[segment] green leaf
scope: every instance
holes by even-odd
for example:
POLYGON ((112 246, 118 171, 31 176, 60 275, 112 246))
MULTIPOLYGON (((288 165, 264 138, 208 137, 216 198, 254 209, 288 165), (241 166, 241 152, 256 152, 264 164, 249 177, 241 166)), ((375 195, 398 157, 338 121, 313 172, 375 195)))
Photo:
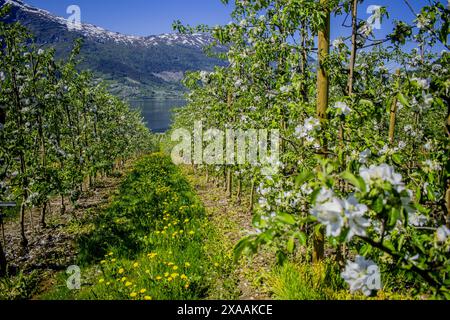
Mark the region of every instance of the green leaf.
POLYGON ((297 232, 296 231, 295 236, 299 241, 300 245, 306 245, 307 241, 307 237, 305 233, 303 232, 297 232))
POLYGON ((292 253, 294 252, 295 244, 295 238, 293 237, 291 237, 288 241, 287 245, 287 249, 288 253, 292 253))
POLYGON ((399 101, 405 106, 408 107, 410 107, 409 103, 405 97, 402 93, 398 93, 398 97, 397 95, 399 101))
POLYGON ((345 171, 345 172, 341 174, 341 176, 342 178, 350 183, 364 193, 366 192, 366 184, 364 180, 360 177, 357 177, 349 171, 345 171))
POLYGON ((234 252, 234 261, 238 261, 242 255, 244 251, 249 249, 253 247, 252 246, 251 239, 249 237, 241 239, 235 247, 234 252))
POLYGON ((296 222, 294 218, 291 214, 283 213, 278 213, 277 218, 280 222, 291 225, 294 225, 296 222))
POLYGON ((310 181, 311 180, 315 177, 314 173, 311 171, 303 171, 303 172, 299 174, 296 178, 296 182, 297 186, 301 186, 302 185, 306 182, 310 181))

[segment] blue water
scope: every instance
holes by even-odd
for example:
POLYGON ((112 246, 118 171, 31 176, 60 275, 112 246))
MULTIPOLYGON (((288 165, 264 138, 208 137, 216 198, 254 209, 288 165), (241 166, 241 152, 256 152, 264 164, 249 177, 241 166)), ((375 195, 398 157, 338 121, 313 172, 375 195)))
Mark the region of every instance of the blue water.
POLYGON ((157 133, 161 133, 167 131, 170 127, 172 116, 172 111, 176 108, 186 105, 184 100, 159 100, 147 99, 149 100, 130 101, 131 106, 140 110, 141 110, 142 114, 149 129, 157 133))

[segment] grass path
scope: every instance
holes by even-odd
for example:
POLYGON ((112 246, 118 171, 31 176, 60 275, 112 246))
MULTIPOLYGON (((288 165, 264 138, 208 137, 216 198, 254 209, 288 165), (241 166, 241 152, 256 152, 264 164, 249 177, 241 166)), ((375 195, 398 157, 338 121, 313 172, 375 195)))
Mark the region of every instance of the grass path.
MULTIPOLYGON (((211 182, 207 182, 206 176, 199 174, 197 175, 191 167, 184 167, 181 169, 203 203, 212 224, 219 233, 223 241, 225 249, 231 255, 234 247, 240 239, 252 230, 251 222, 252 218, 248 211, 248 200, 243 199, 240 204, 234 199, 228 199, 225 190, 211 182)), ((271 298, 267 288, 264 284, 265 276, 270 271, 271 267, 269 261, 275 261, 268 253, 264 253, 253 258, 244 258, 236 264, 233 276, 235 278, 238 292, 237 298, 241 300, 266 300, 271 298)))
MULTIPOLYGON (((251 218, 246 201, 241 203, 228 199, 224 190, 207 181, 205 176, 195 174, 191 167, 175 167, 168 158, 160 153, 144 157, 126 170, 125 176, 100 181, 98 188, 83 195, 78 207, 67 206, 67 213, 61 217, 56 199, 48 218, 48 228, 30 234, 30 250, 23 256, 10 258, 11 263, 24 272, 25 277, 19 277, 5 287, 0 287, 14 295, 8 298, 61 300, 70 299, 104 299, 109 300, 150 298, 159 300, 174 299, 189 300, 193 299, 260 300, 270 299, 269 289, 264 285, 272 267, 269 261, 275 261, 269 254, 260 254, 253 258, 244 257, 237 263, 233 263, 233 250, 238 241, 251 230, 251 218), (68 265, 79 265, 82 272, 82 290, 68 290, 66 285, 67 275, 65 271, 68 265), (17 290, 26 287, 25 291, 17 290)), ((7 236, 10 243, 17 242, 14 221, 9 221, 6 226, 7 236)), ((39 216, 37 211, 32 212, 36 224, 39 216)), ((15 246, 10 245, 11 252, 15 252, 15 246)))

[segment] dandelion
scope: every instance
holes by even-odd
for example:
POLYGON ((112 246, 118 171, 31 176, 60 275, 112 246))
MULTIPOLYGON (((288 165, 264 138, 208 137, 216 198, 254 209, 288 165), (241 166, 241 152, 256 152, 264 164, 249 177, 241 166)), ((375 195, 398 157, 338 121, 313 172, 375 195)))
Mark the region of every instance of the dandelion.
POLYGON ((146 293, 147 291, 147 289, 141 289, 140 292, 142 294, 146 293))
POLYGON ((155 279, 158 281, 159 281, 163 278, 161 276, 157 276, 155 279))
POLYGON ((189 287, 189 284, 187 284, 183 287, 186 289, 190 288, 189 287))
POLYGON ((129 287, 132 286, 132 282, 128 281, 125 283, 125 287, 129 287))
POLYGON ((122 268, 121 267, 118 271, 119 274, 123 274, 125 270, 122 268))
POLYGON ((130 292, 130 297, 133 298, 134 298, 138 295, 137 294, 136 292, 132 292, 131 294, 130 292))
POLYGON ((106 260, 102 260, 101 262, 100 260, 100 264, 105 264, 108 262, 106 260))
POLYGON ((171 276, 171 278, 175 279, 180 275, 177 273, 172 273, 171 276))
POLYGON ((152 297, 150 296, 146 296, 145 295, 144 300, 148 301, 152 300, 152 297))
POLYGON ((219 267, 219 263, 214 263, 214 265, 215 267, 219 267))
POLYGON ((179 267, 177 266, 173 266, 172 270, 173 269, 175 271, 179 269, 179 267))
POLYGON ((100 280, 97 282, 101 283, 99 284, 104 283, 105 279, 104 278, 100 278, 102 279, 98 279, 100 280))
POLYGON ((174 281, 173 280, 173 277, 169 277, 166 279, 170 282, 174 281))
POLYGON ((189 278, 184 274, 182 274, 180 278, 183 280, 187 280, 189 278))
POLYGON ((112 261, 110 262, 114 262, 113 263, 117 261, 115 258, 110 260, 112 261))
POLYGON ((134 269, 135 268, 139 267, 139 262, 138 264, 137 262, 133 264, 134 269))
POLYGON ((165 278, 169 277, 170 274, 167 272, 165 274, 164 272, 164 277, 167 277, 165 278))
POLYGON ((189 235, 194 235, 195 233, 195 231, 191 231, 190 230, 189 235))
POLYGON ((188 268, 192 265, 188 262, 186 262, 185 265, 186 268, 188 268))
POLYGON ((125 282, 127 279, 127 277, 124 277, 120 279, 121 282, 125 282))

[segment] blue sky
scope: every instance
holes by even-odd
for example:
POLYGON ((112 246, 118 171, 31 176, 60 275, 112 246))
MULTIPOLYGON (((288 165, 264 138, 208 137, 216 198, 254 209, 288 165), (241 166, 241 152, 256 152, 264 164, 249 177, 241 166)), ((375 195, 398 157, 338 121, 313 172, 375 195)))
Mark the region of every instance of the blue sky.
MULTIPOLYGON (((132 35, 150 35, 171 32, 172 21, 179 19, 184 23, 194 25, 204 23, 210 25, 225 24, 230 21, 231 6, 224 6, 219 0, 112 0, 24 0, 30 4, 45 9, 57 15, 67 17, 66 8, 73 3, 81 7, 82 21, 94 24, 110 30, 132 35)), ((370 5, 386 6, 390 14, 390 19, 384 22, 380 30, 375 30, 375 37, 382 38, 392 30, 393 21, 397 19, 410 22, 414 20, 414 16, 402 0, 366 0, 360 6, 359 18, 366 19, 370 16, 366 11, 370 5)), ((350 29, 342 28, 343 17, 332 18, 332 39, 342 35, 348 35, 350 29)), ((409 0, 417 13, 423 5, 428 4, 428 0, 409 0)), ((448 0, 440 0, 445 4, 448 0)))
POLYGON ((204 23, 209 25, 224 24, 228 23, 230 19, 231 8, 222 4, 219 0, 119 0, 25 0, 26 3, 49 11, 60 16, 67 17, 66 8, 70 5, 74 4, 79 6, 81 10, 82 23, 91 23, 109 30, 131 35, 140 35, 144 36, 172 32, 172 22, 179 19, 186 23, 194 25, 204 23))

